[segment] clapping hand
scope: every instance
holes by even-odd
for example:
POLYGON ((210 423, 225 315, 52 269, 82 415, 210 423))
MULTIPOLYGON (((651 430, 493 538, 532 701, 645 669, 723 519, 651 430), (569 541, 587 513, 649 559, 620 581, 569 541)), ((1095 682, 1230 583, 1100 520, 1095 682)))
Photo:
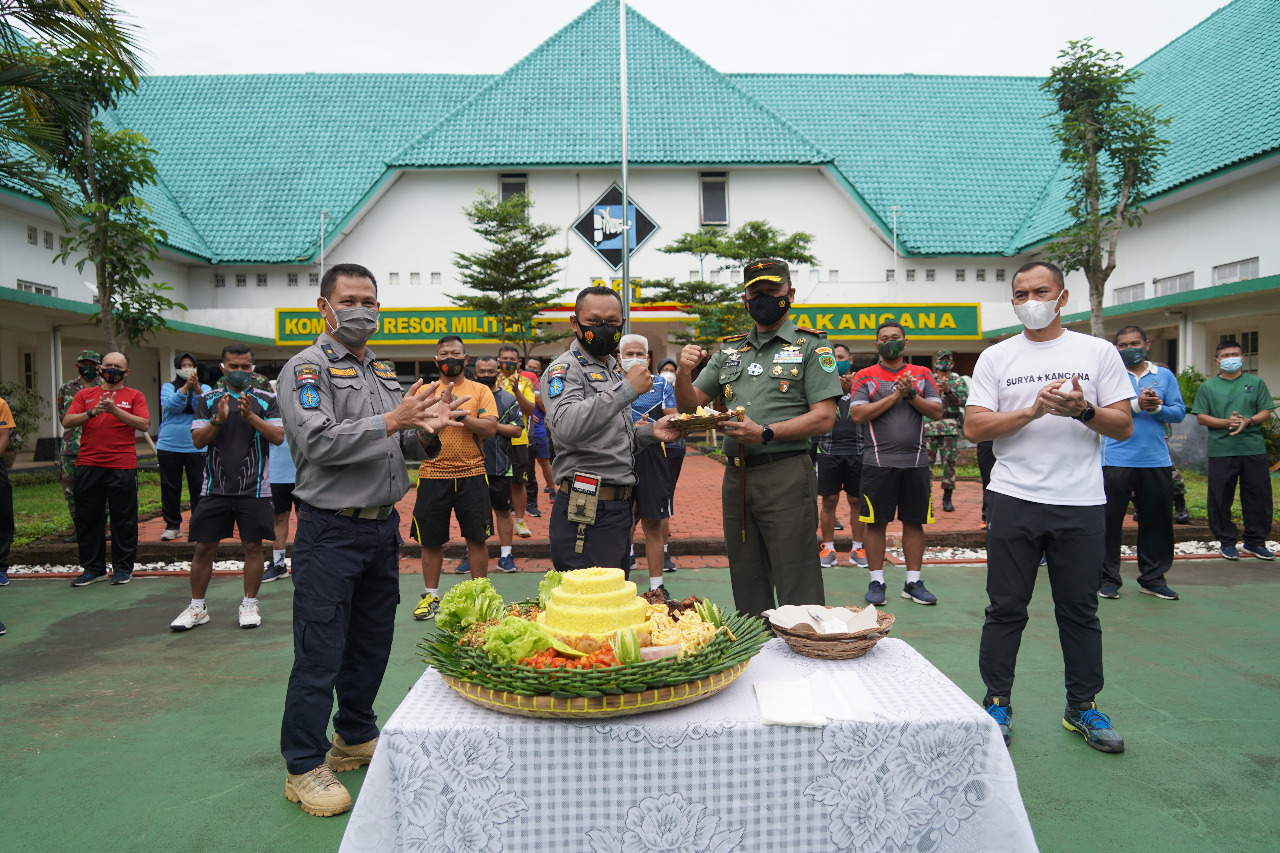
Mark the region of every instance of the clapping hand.
POLYGON ((1228 435, 1239 435, 1251 422, 1251 418, 1245 418, 1240 416, 1238 412, 1233 411, 1229 420, 1229 430, 1228 435))
POLYGON ((840 377, 840 382, 843 393, 846 394, 850 393, 853 381, 853 374, 845 374, 840 377))
POLYGON ((1044 386, 1038 394, 1036 406, 1044 412, 1063 417, 1074 417, 1082 413, 1087 406, 1078 375, 1074 375, 1068 380, 1061 380, 1044 386))
POLYGON ((906 399, 910 396, 912 388, 911 377, 904 372, 895 379, 896 391, 902 399, 906 399))
POLYGON ((197 374, 193 372, 186 380, 183 386, 182 391, 185 393, 200 392, 200 383, 197 374))
POLYGON ((93 407, 90 411, 90 416, 95 416, 111 410, 114 406, 112 398, 112 394, 104 393, 98 399, 93 407))
POLYGON ((247 389, 239 395, 238 406, 241 416, 247 419, 251 418, 254 414, 250 395, 247 389))
POLYGON ((1153 388, 1148 387, 1143 389, 1140 393, 1138 399, 1139 408, 1143 411, 1150 412, 1157 410, 1161 407, 1161 400, 1159 396, 1153 388))
POLYGON ((230 409, 230 394, 223 394, 219 400, 216 407, 216 420, 220 423, 225 423, 229 415, 230 409))

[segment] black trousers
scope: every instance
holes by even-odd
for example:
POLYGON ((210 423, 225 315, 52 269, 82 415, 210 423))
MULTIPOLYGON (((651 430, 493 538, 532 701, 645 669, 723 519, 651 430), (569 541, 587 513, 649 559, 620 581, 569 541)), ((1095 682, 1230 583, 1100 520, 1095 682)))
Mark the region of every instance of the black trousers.
POLYGON ((1120 573, 1120 556, 1123 523, 1131 497, 1138 516, 1138 546, 1139 584, 1147 588, 1164 585, 1166 572, 1172 567, 1174 544, 1173 517, 1173 485, 1171 468, 1150 468, 1103 466, 1106 495, 1106 537, 1102 584, 1122 585, 1120 573))
POLYGON ((598 501, 596 522, 585 529, 583 552, 575 552, 579 524, 568 520, 567 515, 569 497, 567 493, 557 490, 552 504, 549 524, 550 554, 555 569, 559 571, 595 567, 617 567, 626 572, 628 568, 633 514, 633 504, 631 500, 598 501))
POLYGON ((76 513, 76 530, 80 564, 85 572, 106 573, 106 543, 105 538, 108 507, 110 517, 112 566, 114 571, 132 572, 136 556, 138 534, 137 469, 115 469, 76 465, 74 490, 76 513))
POLYGON ((987 488, 991 479, 992 470, 996 461, 992 441, 984 441, 976 443, 977 462, 983 487, 982 518, 985 522, 988 518, 989 505, 987 488))
POLYGON ((175 529, 180 527, 182 521, 181 506, 182 475, 186 475, 191 512, 194 513, 202 490, 206 456, 201 453, 188 453, 157 450, 161 487, 162 515, 167 529, 175 529))
POLYGON ((989 524, 987 532, 987 589, 989 600, 980 645, 979 666, 988 697, 1011 697, 1018 653, 1042 553, 1046 558, 1065 671, 1066 702, 1073 703, 1091 702, 1103 686, 1102 633, 1097 614, 1097 592, 1101 581, 1104 544, 1104 506, 1066 506, 1039 504, 991 491, 989 524))
POLYGON ((12 488, 4 461, 0 461, 0 571, 8 570, 8 559, 15 531, 12 488))
POLYGON ((380 735, 373 707, 391 651, 396 608, 399 602, 399 515, 395 512, 382 521, 346 517, 302 503, 299 507, 293 559, 293 614, 294 660, 288 683, 281 729, 281 749, 289 773, 301 774, 320 766, 332 744, 326 732, 336 696, 337 711, 333 718, 333 729, 351 744, 364 743, 380 735))
POLYGON ((1243 542, 1247 545, 1264 545, 1272 529, 1273 499, 1266 454, 1246 456, 1212 457, 1208 459, 1207 505, 1209 526, 1212 532, 1222 543, 1234 545, 1238 538, 1238 529, 1232 518, 1231 510, 1238 481, 1244 526, 1243 542))

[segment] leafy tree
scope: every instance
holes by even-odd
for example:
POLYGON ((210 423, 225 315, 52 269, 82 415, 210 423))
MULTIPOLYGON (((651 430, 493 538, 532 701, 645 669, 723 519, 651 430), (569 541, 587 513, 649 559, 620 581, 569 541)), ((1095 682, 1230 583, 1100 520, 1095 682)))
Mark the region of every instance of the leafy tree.
POLYGON ((746 223, 731 234, 725 235, 716 255, 730 262, 727 267, 740 268, 748 261, 760 258, 773 258, 800 265, 816 265, 818 260, 810 251, 810 245, 815 238, 812 234, 799 231, 789 235, 762 220, 754 220, 746 223))
POLYGON ((750 325, 751 319, 740 298, 741 292, 736 286, 704 281, 677 283, 673 278, 641 282, 642 292, 646 294, 643 303, 674 303, 684 306, 686 312, 698 318, 687 333, 672 332, 670 338, 672 343, 699 343, 705 347, 723 337, 739 333, 750 325))
POLYGON ((542 311, 556 306, 569 289, 552 287, 560 268, 558 262, 569 255, 569 251, 549 251, 544 247, 548 240, 561 232, 555 225, 533 223, 530 214, 532 200, 522 192, 503 202, 495 193, 479 190, 480 199, 462 210, 473 230, 493 246, 492 250, 476 253, 455 253, 455 264, 461 272, 461 280, 477 295, 449 295, 454 303, 499 320, 500 340, 519 346, 526 358, 533 347, 572 336, 570 331, 544 332, 535 328, 534 319, 542 311))
POLYGON ((724 236, 722 229, 715 226, 703 226, 699 231, 684 233, 672 243, 660 249, 663 253, 674 254, 690 254, 698 259, 700 279, 705 279, 705 259, 710 256, 718 256, 722 247, 724 236))
POLYGON ((1061 147, 1060 158, 1069 168, 1068 200, 1072 225, 1055 235, 1045 255, 1068 271, 1083 269, 1089 284, 1092 335, 1104 336, 1103 301, 1105 285, 1116 265, 1116 251, 1121 229, 1141 225, 1144 196, 1153 183, 1158 164, 1165 153, 1169 141, 1160 137, 1160 128, 1169 124, 1169 119, 1157 117, 1158 106, 1141 107, 1131 99, 1132 87, 1142 74, 1122 66, 1122 55, 1094 47, 1089 39, 1071 41, 1059 55, 1060 62, 1040 87, 1053 97, 1060 122, 1054 134, 1061 147))

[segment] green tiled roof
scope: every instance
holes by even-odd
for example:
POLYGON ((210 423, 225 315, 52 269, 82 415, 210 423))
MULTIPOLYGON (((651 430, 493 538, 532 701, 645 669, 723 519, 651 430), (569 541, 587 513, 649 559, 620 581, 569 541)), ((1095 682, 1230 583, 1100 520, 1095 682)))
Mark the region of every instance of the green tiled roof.
MULTIPOLYGON (((391 159, 395 166, 484 166, 608 164, 620 162, 619 15, 615 0, 598 2, 391 159)), ((628 7, 627 30, 629 137, 629 160, 637 164, 699 164, 824 163, 831 158, 640 14, 628 7)))

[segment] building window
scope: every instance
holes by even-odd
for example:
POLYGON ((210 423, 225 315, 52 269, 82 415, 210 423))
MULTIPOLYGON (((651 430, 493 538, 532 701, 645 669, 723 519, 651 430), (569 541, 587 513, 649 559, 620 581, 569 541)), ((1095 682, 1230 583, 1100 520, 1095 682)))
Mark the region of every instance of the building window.
POLYGON ((906 281, 910 282, 914 282, 916 279, 916 270, 913 268, 905 270, 905 275, 906 281))
POLYGON ((932 282, 936 280, 936 270, 932 269, 925 269, 925 282, 932 282))
POLYGON ((886 269, 885 274, 885 282, 891 282, 895 281, 895 270, 891 269, 886 269))
POLYGON ((247 287, 247 274, 235 274, 235 287, 247 287))
POLYGON ((1194 272, 1188 272, 1179 275, 1155 279, 1155 296, 1159 297, 1189 291, 1194 288, 1194 272))
POLYGON ((702 172, 700 176, 700 221, 702 225, 728 225, 727 200, 727 172, 702 172))
POLYGON ((1139 301, 1145 298, 1145 282, 1117 288, 1113 291, 1113 304, 1119 305, 1139 301))
POLYGON ((34 354, 29 352, 23 352, 23 381, 26 388, 30 391, 34 391, 35 387, 35 361, 34 354))
POLYGON ((53 297, 57 296, 57 287, 17 279, 17 290, 24 292, 53 297))
POLYGON ((439 272, 432 272, 430 275, 430 283, 432 287, 439 287, 442 283, 442 274, 439 272))
POLYGON ((309 273, 309 285, 315 287, 319 286, 320 282, 320 277, 319 273, 314 273, 309 273))
POLYGON ((815 269, 811 269, 809 272, 809 280, 811 284, 816 284, 819 282, 820 274, 819 270, 815 269))
POLYGON ((975 281, 982 282, 986 280, 986 269, 980 268, 975 270, 975 281))
POLYGON ((410 272, 410 286, 417 287, 421 285, 421 276, 420 272, 410 272))
POLYGON ((1258 330, 1230 333, 1219 334, 1219 341, 1232 340, 1236 341, 1241 347, 1243 359, 1243 371, 1253 374, 1257 374, 1258 350, 1258 330))
POLYGON ((52 231, 43 231, 43 242, 44 248, 51 250, 54 248, 54 235, 52 231))
POLYGON ((226 285, 226 278, 225 274, 214 274, 214 286, 217 288, 224 288, 226 285))
POLYGON ((68 252, 71 244, 71 238, 66 236, 61 236, 58 238, 59 248, 59 252, 68 252))
POLYGON ((836 269, 829 269, 829 282, 839 282, 839 271, 836 269))
POLYGON ((1000 282, 1005 281, 1006 269, 1000 268, 995 270, 995 281, 1000 282))
POLYGON ((500 176, 500 195, 502 201, 506 201, 518 194, 527 194, 527 175, 523 174, 504 174, 500 176))
POLYGON ((298 286, 298 273, 287 273, 287 285, 290 287, 294 287, 298 286))
POLYGON ((960 282, 965 281, 965 276, 966 272, 965 269, 960 268, 955 270, 955 281, 960 282))
POLYGON ((28 226, 27 231, 27 243, 34 246, 38 245, 39 234, 37 228, 33 226, 28 226))
POLYGON ((268 275, 260 273, 256 275, 256 287, 268 287, 268 275))
POLYGON ((1259 274, 1259 259, 1257 257, 1249 259, 1213 267, 1213 284, 1217 285, 1257 278, 1259 274))
POLYGON ((400 277, 398 272, 390 272, 388 275, 388 284, 392 286, 398 286, 400 282, 400 277))

